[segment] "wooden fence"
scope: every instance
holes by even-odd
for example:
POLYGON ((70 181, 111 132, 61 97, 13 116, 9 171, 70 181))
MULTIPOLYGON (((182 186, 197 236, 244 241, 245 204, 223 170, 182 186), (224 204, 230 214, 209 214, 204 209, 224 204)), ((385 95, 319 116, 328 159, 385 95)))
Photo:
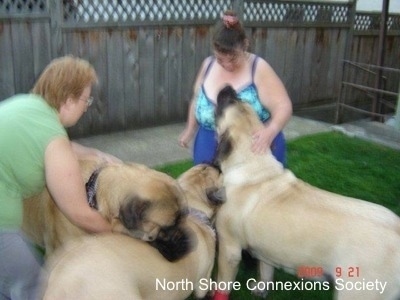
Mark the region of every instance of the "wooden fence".
MULTIPOLYGON (((2 0, 0 4, 0 101, 16 93, 28 92, 38 75, 52 58, 68 54, 73 54, 89 60, 97 70, 100 80, 99 86, 92 91, 96 101, 79 123, 70 130, 71 138, 108 132, 185 121, 196 73, 203 59, 211 54, 211 38, 213 25, 225 9, 234 8, 241 16, 250 39, 251 51, 265 58, 273 67, 286 85, 295 109, 336 102, 343 73, 342 62, 346 59, 373 65, 377 58, 379 23, 380 15, 355 13, 355 3, 318 1, 196 0, 138 1, 118 0, 19 0, 2 0)), ((400 69, 400 15, 390 15, 385 53, 385 65, 400 69)), ((398 91, 398 79, 388 79, 386 88, 398 91)))

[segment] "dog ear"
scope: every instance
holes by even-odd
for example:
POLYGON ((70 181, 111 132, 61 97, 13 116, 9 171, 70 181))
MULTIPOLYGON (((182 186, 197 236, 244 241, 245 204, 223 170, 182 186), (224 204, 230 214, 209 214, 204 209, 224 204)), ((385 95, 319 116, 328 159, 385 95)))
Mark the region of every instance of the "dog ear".
POLYGON ((218 144, 214 163, 220 165, 221 165, 221 162, 229 156, 233 149, 232 142, 229 136, 229 135, 228 131, 226 131, 220 136, 220 140, 218 144))
POLYGON ((192 236, 187 229, 185 229, 180 226, 174 226, 167 229, 162 229, 159 234, 155 241, 149 242, 149 244, 156 248, 168 261, 173 262, 178 260, 184 256, 192 250, 193 246, 192 236))
POLYGON ((226 202, 226 197, 225 190, 224 188, 220 188, 214 187, 206 190, 207 199, 209 200, 211 204, 216 205, 220 205, 226 202))
POLYGON ((219 174, 222 174, 222 171, 219 164, 214 160, 211 164, 208 165, 211 167, 212 167, 217 170, 219 174))
POLYGON ((218 94, 217 99, 216 118, 217 118, 222 115, 222 114, 226 107, 236 102, 237 100, 237 95, 234 89, 229 85, 228 85, 222 89, 221 90, 218 94))
POLYGON ((140 223, 142 223, 146 211, 150 206, 150 201, 141 199, 137 197, 133 197, 135 198, 128 200, 125 204, 120 207, 119 214, 119 218, 125 227, 130 230, 138 228, 140 223))

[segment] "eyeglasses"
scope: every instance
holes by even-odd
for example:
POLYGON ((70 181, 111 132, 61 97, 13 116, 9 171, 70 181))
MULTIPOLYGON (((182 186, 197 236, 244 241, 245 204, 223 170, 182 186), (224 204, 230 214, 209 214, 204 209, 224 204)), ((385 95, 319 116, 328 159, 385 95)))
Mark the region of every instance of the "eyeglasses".
POLYGON ((237 51, 232 53, 227 54, 214 51, 214 55, 216 59, 219 64, 224 64, 228 63, 231 64, 236 64, 242 56, 244 52, 242 51, 237 51))
POLYGON ((87 100, 79 99, 86 102, 87 107, 89 107, 93 104, 94 98, 95 97, 91 96, 86 99, 87 100))
POLYGON ((93 104, 94 98, 95 97, 91 96, 87 98, 86 103, 88 107, 89 107, 93 104))

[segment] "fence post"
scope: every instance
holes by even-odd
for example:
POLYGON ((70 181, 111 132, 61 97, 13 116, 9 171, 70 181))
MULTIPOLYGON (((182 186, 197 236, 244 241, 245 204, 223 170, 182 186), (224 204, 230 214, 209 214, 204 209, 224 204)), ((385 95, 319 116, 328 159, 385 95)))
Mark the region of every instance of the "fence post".
POLYGON ((399 86, 397 102, 397 107, 396 112, 394 118, 394 127, 400 130, 400 80, 399 82, 399 86))
POLYGON ((342 65, 340 70, 341 74, 338 78, 341 78, 341 82, 339 84, 338 96, 337 101, 336 107, 335 118, 334 123, 337 124, 342 122, 343 109, 341 105, 345 102, 346 95, 343 95, 344 91, 342 84, 345 78, 346 74, 346 60, 351 60, 351 51, 353 40, 355 24, 356 10, 356 0, 351 0, 348 2, 349 12, 348 16, 350 21, 346 39, 345 42, 343 58, 341 62, 342 65))
MULTIPOLYGON (((376 66, 381 67, 384 65, 384 61, 385 41, 387 29, 387 24, 389 8, 389 0, 383 0, 382 11, 380 23, 379 39, 378 44, 378 54, 376 66)), ((376 93, 373 101, 371 110, 374 114, 375 112, 382 113, 381 108, 381 102, 382 94, 376 93)), ((375 89, 382 89, 382 69, 378 67, 377 72, 375 79, 375 89)), ((377 117, 373 117, 372 120, 377 120, 377 117)))
POLYGON ((62 32, 61 33, 62 17, 62 1, 50 0, 49 2, 50 20, 51 42, 51 51, 52 59, 63 55, 62 32))

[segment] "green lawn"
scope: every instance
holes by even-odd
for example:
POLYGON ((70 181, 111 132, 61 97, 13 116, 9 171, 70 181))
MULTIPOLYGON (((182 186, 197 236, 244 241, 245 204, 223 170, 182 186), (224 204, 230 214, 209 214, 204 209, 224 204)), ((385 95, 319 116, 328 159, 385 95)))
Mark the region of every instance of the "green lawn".
MULTIPOLYGON (((301 179, 311 184, 329 191, 374 202, 386 206, 400 216, 400 176, 399 172, 400 162, 400 152, 375 144, 358 139, 348 137, 340 133, 330 132, 300 138, 288 142, 288 167, 301 179)), ((278 300, 308 299, 306 300, 319 299, 323 300, 332 299, 332 291, 285 291, 272 291, 268 299, 278 300)), ((254 265, 246 266, 242 263, 236 280, 240 281, 243 288, 232 293, 231 299, 256 299, 245 286, 248 278, 256 278, 256 271, 254 265)), ((189 160, 174 164, 161 166, 157 169, 176 177, 193 165, 189 160)), ((299 282, 296 278, 278 270, 275 274, 275 281, 299 282)))

